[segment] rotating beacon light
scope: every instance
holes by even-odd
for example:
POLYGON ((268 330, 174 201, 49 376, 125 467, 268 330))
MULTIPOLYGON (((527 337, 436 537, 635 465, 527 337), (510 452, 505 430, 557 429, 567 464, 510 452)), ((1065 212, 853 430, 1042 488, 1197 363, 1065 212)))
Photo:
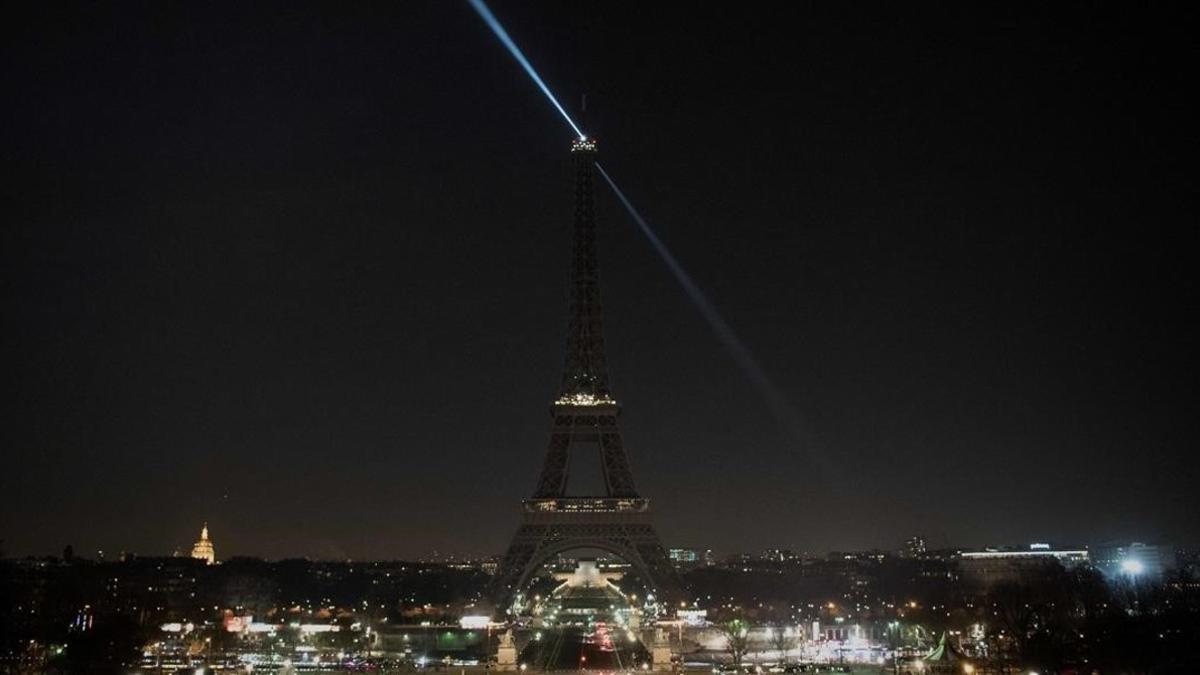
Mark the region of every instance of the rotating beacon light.
POLYGON ((471 6, 485 22, 501 42, 509 51, 575 132, 581 140, 587 139, 585 135, 559 102, 522 52, 485 3, 481 0, 467 0, 471 6))

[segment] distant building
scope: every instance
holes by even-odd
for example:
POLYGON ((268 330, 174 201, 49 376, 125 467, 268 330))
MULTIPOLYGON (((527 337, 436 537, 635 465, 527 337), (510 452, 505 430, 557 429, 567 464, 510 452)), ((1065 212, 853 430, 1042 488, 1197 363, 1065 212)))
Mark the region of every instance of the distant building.
POLYGON ((204 523, 201 533, 201 538, 193 546, 191 553, 191 558, 203 560, 210 566, 215 563, 215 554, 213 545, 209 537, 207 523, 204 523))
POLYGON ((1095 547, 1093 551, 1092 562, 1099 571, 1110 579, 1126 578, 1161 579, 1166 570, 1174 567, 1174 551, 1169 547, 1133 542, 1126 544, 1108 544, 1095 547))
POLYGON ((679 548, 673 548, 668 550, 668 557, 675 568, 681 570, 690 570, 703 564, 700 551, 695 549, 679 548))
POLYGON ((845 623, 839 619, 831 622, 812 621, 809 633, 806 637, 815 642, 835 643, 850 646, 856 645, 865 646, 871 641, 881 641, 886 639, 886 625, 851 623, 845 623))
POLYGON ((1044 571, 1049 567, 1059 566, 1065 569, 1071 569, 1089 563, 1089 551, 1081 548, 1057 548, 1041 543, 1030 544, 1029 549, 988 549, 981 551, 962 552, 959 567, 965 580, 986 587, 1002 581, 1020 581, 1044 571))
POLYGON ((763 551, 760 557, 765 561, 777 563, 792 563, 799 562, 802 558, 802 556, 789 549, 768 549, 763 551))
POLYGON ((1180 548, 1176 550, 1175 555, 1176 564, 1179 569, 1187 573, 1187 575, 1193 578, 1200 578, 1200 550, 1180 548))
POLYGON ((493 556, 488 558, 487 558, 480 563, 479 567, 482 572, 490 576, 495 576, 499 566, 499 561, 497 557, 493 556))
POLYGON ((918 558, 924 556, 927 550, 925 538, 921 536, 914 536, 906 540, 902 553, 904 557, 911 558, 918 558))
POLYGON ((198 576, 207 562, 198 559, 175 557, 147 557, 127 556, 123 561, 105 567, 103 576, 106 606, 134 616, 152 616, 164 620, 177 620, 187 618, 197 606, 198 576))

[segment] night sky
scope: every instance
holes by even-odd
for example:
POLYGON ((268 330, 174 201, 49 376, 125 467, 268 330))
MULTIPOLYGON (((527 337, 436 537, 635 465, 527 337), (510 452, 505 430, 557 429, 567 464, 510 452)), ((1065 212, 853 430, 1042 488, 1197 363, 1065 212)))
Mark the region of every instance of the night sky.
MULTIPOLYGON (((588 92, 587 130, 601 140, 601 159, 791 401, 806 431, 795 435, 769 408, 607 190, 597 193, 609 370, 640 490, 653 499, 664 543, 729 551, 784 547, 814 552, 892 546, 920 533, 934 546, 1130 540, 1198 544, 1196 250, 1186 237, 1195 226, 1196 18, 1158 6, 885 4, 499 3, 491 7, 570 109, 588 92)), ((207 519, 220 556, 383 558, 502 552, 540 469, 563 358, 572 201, 568 127, 465 2, 26 5, 3 29, 3 193, 4 405, 0 533, 6 555, 132 551, 157 556, 188 548, 207 519)))

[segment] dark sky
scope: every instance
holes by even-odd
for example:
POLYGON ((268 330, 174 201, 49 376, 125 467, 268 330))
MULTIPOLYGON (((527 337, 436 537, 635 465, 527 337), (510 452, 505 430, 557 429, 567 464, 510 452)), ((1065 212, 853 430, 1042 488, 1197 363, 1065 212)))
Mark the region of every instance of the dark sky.
MULTIPOLYGON (((1160 7, 857 4, 495 3, 493 9, 568 106, 589 92, 588 129, 601 139, 601 158, 792 402, 808 432, 791 435, 716 339, 660 260, 606 191, 598 202, 609 364, 640 489, 653 499, 664 541, 730 551, 778 546, 812 551, 891 546, 918 532, 936 546, 1120 539, 1200 543, 1196 355, 1195 207, 1196 17, 1160 7)), ((465 2, 28 5, 3 28, 5 404, 0 538, 8 555, 104 549, 162 555, 189 545, 207 518, 220 556, 413 557, 438 552, 501 552, 539 470, 563 356, 571 203, 569 129, 465 2)))

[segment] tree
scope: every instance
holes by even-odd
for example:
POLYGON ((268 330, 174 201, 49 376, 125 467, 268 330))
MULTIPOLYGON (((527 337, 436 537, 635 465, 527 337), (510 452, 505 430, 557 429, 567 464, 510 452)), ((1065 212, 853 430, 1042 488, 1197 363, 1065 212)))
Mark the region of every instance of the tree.
POLYGON ((996 635, 997 655, 1004 659, 1011 658, 1022 665, 1047 670, 1055 670, 1080 662, 1083 645, 1078 641, 1085 635, 1081 629, 1089 612, 1089 605, 1097 602, 1093 579, 1085 575, 1074 574, 1057 566, 1046 566, 1040 575, 1019 581, 1000 582, 991 588, 987 598, 1000 633, 996 635))
POLYGON ((740 666, 749 644, 749 626, 743 619, 734 619, 720 626, 720 631, 726 640, 726 648, 730 655, 734 666, 740 666))
POLYGON ((988 601, 993 610, 995 621, 1005 639, 999 640, 1000 651, 1009 652, 1003 648, 1005 642, 1010 643, 1012 655, 1019 661, 1025 654, 1026 646, 1030 635, 1038 626, 1036 606, 1038 598, 1029 588, 1019 583, 1006 581, 996 584, 988 593, 988 601))
POLYGON ((792 627, 788 626, 768 627, 772 647, 779 653, 779 660, 781 664, 786 664, 788 652, 795 647, 798 641, 796 633, 792 627))

